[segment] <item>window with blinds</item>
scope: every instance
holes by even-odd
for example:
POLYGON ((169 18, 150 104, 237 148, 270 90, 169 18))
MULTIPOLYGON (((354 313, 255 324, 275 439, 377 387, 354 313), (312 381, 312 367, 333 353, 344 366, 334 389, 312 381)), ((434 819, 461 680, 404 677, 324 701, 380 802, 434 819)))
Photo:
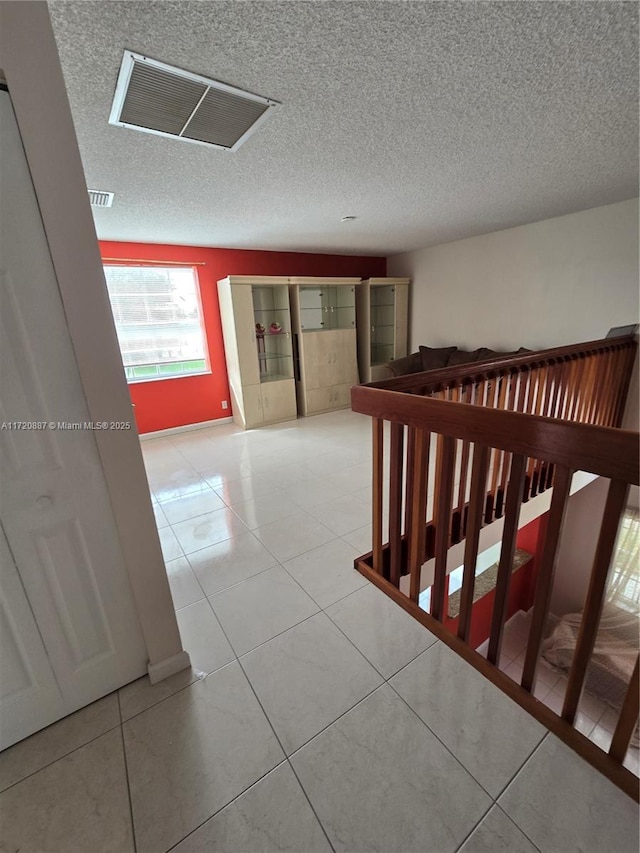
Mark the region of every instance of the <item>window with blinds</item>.
POLYGON ((194 267, 169 267, 153 266, 145 267, 105 266, 104 271, 126 375, 129 382, 135 382, 178 377, 208 372, 210 370, 197 277, 194 267))

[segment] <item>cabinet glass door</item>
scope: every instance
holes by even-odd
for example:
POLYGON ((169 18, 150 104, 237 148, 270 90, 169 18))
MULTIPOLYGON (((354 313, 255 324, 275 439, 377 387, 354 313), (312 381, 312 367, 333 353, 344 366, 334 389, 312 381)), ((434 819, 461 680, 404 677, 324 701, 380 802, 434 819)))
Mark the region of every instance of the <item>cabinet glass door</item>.
POLYGON ((371 302, 371 365, 382 365, 394 358, 395 308, 395 288, 389 285, 371 286, 370 296, 371 302))
POLYGON ((348 286, 334 286, 330 285, 325 287, 309 286, 300 288, 299 296, 301 327, 303 331, 355 328, 355 288, 348 286))
POLYGON ((252 290, 256 342, 260 381, 267 382, 293 378, 293 365, 291 335, 288 288, 286 285, 270 286, 253 285, 252 290))

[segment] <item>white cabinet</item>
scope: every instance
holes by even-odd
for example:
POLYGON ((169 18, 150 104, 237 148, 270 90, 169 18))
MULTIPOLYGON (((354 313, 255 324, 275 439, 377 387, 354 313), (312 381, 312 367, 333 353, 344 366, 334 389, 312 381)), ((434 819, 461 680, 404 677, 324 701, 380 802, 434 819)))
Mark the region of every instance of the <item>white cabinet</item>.
POLYGON ((246 429, 295 418, 297 413, 293 365, 292 336, 289 302, 288 278, 271 276, 231 276, 217 282, 233 415, 235 423, 246 429))
POLYGON ((350 389, 358 380, 355 295, 361 279, 355 278, 306 278, 290 278, 293 331, 295 336, 296 380, 299 413, 307 415, 348 407, 350 403, 350 389))
POLYGON ((358 359, 361 382, 369 382, 381 378, 380 368, 388 361, 406 356, 408 351, 409 278, 372 278, 363 281, 356 293, 356 310, 358 330, 358 359))

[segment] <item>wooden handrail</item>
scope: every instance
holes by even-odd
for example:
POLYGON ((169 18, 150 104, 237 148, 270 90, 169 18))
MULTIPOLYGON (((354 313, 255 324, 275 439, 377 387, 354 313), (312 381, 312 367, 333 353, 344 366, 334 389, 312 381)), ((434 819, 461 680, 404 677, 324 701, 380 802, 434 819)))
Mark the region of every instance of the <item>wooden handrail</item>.
POLYGON ((514 689, 519 702, 625 790, 638 799, 638 779, 621 765, 639 711, 632 680, 609 755, 604 753, 572 728, 594 647, 613 549, 629 485, 640 485, 640 435, 619 428, 636 350, 635 339, 624 337, 503 358, 354 387, 351 392, 352 410, 372 416, 374 427, 373 551, 355 560, 356 567, 458 652, 470 638, 476 563, 482 526, 505 517, 487 660, 474 653, 462 655, 511 696, 514 689), (578 470, 610 479, 611 485, 561 717, 532 698, 572 479, 578 470), (521 685, 515 685, 496 669, 509 605, 509 588, 521 505, 553 486, 551 509, 541 545, 542 555, 521 685), (457 637, 447 631, 447 559, 450 546, 466 539, 457 637), (423 566, 431 558, 434 562, 429 615, 419 606, 423 566), (384 463, 387 442, 389 455, 389 539, 385 544, 383 527, 384 463), (408 595, 401 591, 400 579, 409 573, 408 595), (391 424, 387 440, 384 423, 391 424))
POLYGON ((593 425, 571 423, 560 419, 536 416, 411 395, 401 395, 369 385, 364 385, 351 388, 352 410, 384 420, 398 423, 502 450, 548 461, 609 478, 621 479, 638 486, 638 466, 640 458, 637 432, 593 425))

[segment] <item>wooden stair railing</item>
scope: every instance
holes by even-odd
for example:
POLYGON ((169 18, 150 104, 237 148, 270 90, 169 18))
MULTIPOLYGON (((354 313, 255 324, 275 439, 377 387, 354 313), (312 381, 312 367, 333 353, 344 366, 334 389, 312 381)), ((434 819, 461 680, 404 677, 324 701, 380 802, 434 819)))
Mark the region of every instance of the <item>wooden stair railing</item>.
POLYGON ((357 569, 626 792, 638 800, 638 778, 621 765, 638 716, 637 665, 608 755, 573 727, 595 641, 614 546, 629 487, 639 484, 639 433, 613 428, 621 419, 636 345, 628 339, 586 344, 587 354, 550 365, 543 353, 529 354, 512 369, 502 361, 470 366, 474 373, 465 377, 455 368, 456 376, 438 391, 425 373, 414 379, 414 393, 388 389, 391 381, 352 388, 352 409, 373 417, 373 550, 355 561, 357 569), (546 624, 571 482, 575 472, 587 472, 611 480, 582 622, 561 716, 556 714, 533 697, 541 643, 546 624), (513 553, 522 503, 549 487, 553 488, 521 685, 516 684, 497 668, 507 612, 513 553), (487 660, 468 646, 476 566, 481 528, 499 515, 504 518, 501 550, 487 660), (445 629, 447 554, 451 543, 465 539, 458 636, 445 629), (435 561, 430 614, 418 607, 423 564, 428 556, 435 561), (388 542, 384 541, 384 470, 389 455, 388 542), (549 410, 590 419, 598 423, 578 422, 540 414, 549 410), (410 574, 408 596, 398 587, 403 574, 410 574), (563 370, 568 370, 569 385, 561 381, 563 370), (523 411, 505 410, 510 401, 523 411), (588 389, 580 391, 579 377, 588 389), (607 387, 595 387, 606 379, 607 387))

